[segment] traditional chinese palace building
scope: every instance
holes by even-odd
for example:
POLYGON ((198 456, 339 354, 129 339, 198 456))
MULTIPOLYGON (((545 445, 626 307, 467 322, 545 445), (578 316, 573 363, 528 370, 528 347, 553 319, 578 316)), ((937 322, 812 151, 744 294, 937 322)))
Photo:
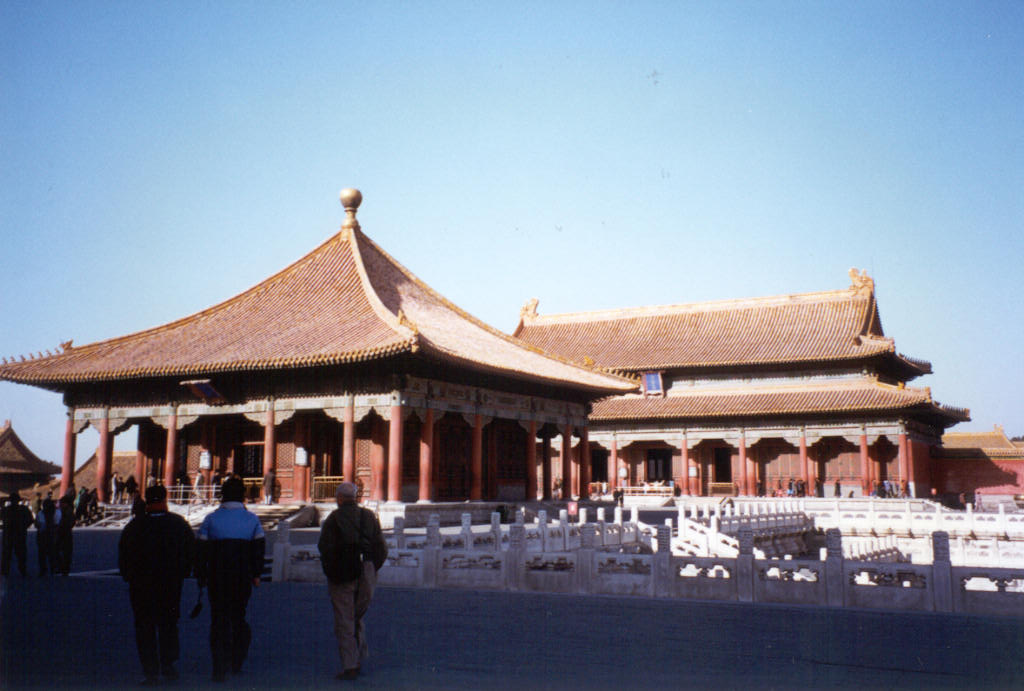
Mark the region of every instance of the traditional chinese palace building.
MULTIPOLYGON (((192 316, 142 332, 82 346, 65 343, 57 354, 0 364, 0 378, 62 392, 67 411, 61 492, 71 483, 76 435, 90 424, 100 433, 95 472, 101 500, 108 491, 114 435, 134 425, 138 430, 135 478, 154 472, 169 486, 183 469, 191 476, 231 472, 257 479, 274 469, 282 500, 306 500, 342 477, 362 482, 371 499, 396 501, 484 499, 514 500, 551 492, 551 437, 587 439, 587 410, 595 399, 636 389, 632 381, 544 354, 478 321, 429 288, 363 234, 355 217, 362 195, 348 189, 341 195, 347 216, 340 232, 284 270, 241 294, 192 316)), ((584 453, 582 471, 563 462, 562 474, 587 474, 590 464, 584 453)))
POLYGON ((947 427, 970 418, 968 411, 934 402, 929 389, 907 386, 912 379, 931 372, 931 364, 901 355, 883 331, 871 278, 851 270, 852 284, 845 290, 705 303, 538 316, 536 299, 524 306, 515 336, 546 351, 627 376, 640 378, 642 389, 597 401, 591 413, 589 440, 593 479, 615 483, 676 482, 684 492, 696 495, 770 492, 794 479, 803 479, 811 494, 819 481, 830 497, 838 480, 843 494, 866 495, 878 481, 908 482, 910 493, 927 494, 931 485, 930 453, 947 427))

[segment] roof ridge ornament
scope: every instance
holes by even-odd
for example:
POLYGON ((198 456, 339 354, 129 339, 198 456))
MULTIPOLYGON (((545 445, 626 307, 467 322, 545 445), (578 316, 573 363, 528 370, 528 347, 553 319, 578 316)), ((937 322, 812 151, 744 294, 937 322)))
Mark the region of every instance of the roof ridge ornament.
POLYGON ((525 323, 534 321, 539 317, 537 310, 539 302, 539 298, 531 298, 522 306, 520 314, 521 321, 525 323))
POLYGON ((867 274, 866 270, 859 270, 856 268, 850 268, 849 273, 851 281, 850 289, 858 294, 867 296, 874 292, 874 280, 867 274))
POLYGON ((344 231, 360 230, 360 226, 356 217, 356 213, 362 201, 362 194, 358 189, 352 188, 345 188, 339 193, 339 198, 346 212, 346 217, 340 228, 344 231))

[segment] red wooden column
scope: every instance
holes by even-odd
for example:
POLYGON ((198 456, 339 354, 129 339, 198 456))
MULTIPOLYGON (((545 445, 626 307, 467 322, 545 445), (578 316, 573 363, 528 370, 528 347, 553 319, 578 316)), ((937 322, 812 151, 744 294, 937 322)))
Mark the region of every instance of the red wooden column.
POLYGON ((801 430, 799 445, 799 455, 800 471, 806 485, 806 490, 809 496, 816 496, 816 487, 811 471, 808 458, 806 434, 804 430, 801 430))
POLYGON ((96 479, 97 496, 99 501, 104 502, 109 501, 110 467, 111 448, 108 418, 105 410, 103 417, 94 423, 99 433, 99 442, 97 450, 96 479))
POLYGON ((308 447, 309 431, 309 419, 294 416, 294 442, 297 454, 299 448, 305 449, 307 466, 301 466, 293 462, 292 496, 293 500, 307 501, 309 464, 309 451, 308 447))
POLYGON ((383 423, 379 417, 374 416, 373 421, 371 453, 370 461, 371 467, 371 481, 370 498, 374 500, 383 500, 385 496, 385 486, 384 482, 385 472, 385 455, 383 423))
POLYGON ((552 500, 553 471, 551 457, 551 437, 546 435, 543 437, 542 456, 542 478, 543 482, 542 491, 542 498, 545 500, 552 500))
POLYGON ((591 466, 592 461, 588 429, 584 426, 581 430, 581 447, 580 470, 580 497, 588 500, 590 496, 591 466))
POLYGON ((746 449, 745 437, 741 434, 739 441, 739 462, 741 474, 740 492, 747 495, 751 494, 749 486, 749 473, 746 449))
POLYGON ((146 486, 146 475, 147 457, 145 451, 148 446, 146 443, 148 436, 148 425, 139 423, 137 433, 137 443, 135 469, 135 477, 138 483, 140 495, 144 495, 144 491, 146 486))
POLYGON ((899 480, 900 482, 909 480, 907 469, 908 459, 908 443, 906 433, 900 433, 898 436, 898 458, 899 480))
POLYGON ((915 462, 915 455, 914 450, 916 443, 911 440, 906 441, 907 453, 907 478, 908 496, 913 497, 917 495, 916 487, 915 462))
POLYGON ((64 496, 70 487, 73 475, 76 447, 76 437, 74 429, 73 411, 69 410, 65 428, 63 461, 62 466, 60 489, 60 497, 64 496))
MULTIPOLYGON (((274 403, 270 400, 266 414, 265 427, 263 467, 263 474, 265 477, 270 470, 275 470, 276 476, 276 444, 274 403)), ((270 489, 272 494, 273 488, 270 489)))
POLYGON ((478 501, 482 499, 482 476, 483 472, 482 463, 482 438, 483 424, 481 414, 475 414, 472 432, 471 448, 470 485, 470 500, 474 501, 478 501))
POLYGON ((163 479, 163 483, 168 489, 172 487, 174 483, 177 445, 177 417, 176 408, 173 408, 169 417, 165 451, 165 459, 163 479))
POLYGON ((688 495, 695 496, 699 493, 699 488, 696 483, 700 481, 695 472, 691 475, 691 468, 695 468, 690 452, 687 433, 684 431, 682 439, 683 471, 685 475, 685 490, 688 495))
POLYGON ((350 405, 344 408, 342 427, 342 474, 345 481, 354 482, 355 476, 355 436, 354 405, 350 405))
POLYGON ((562 450, 561 454, 562 472, 562 499, 569 499, 572 494, 572 448, 571 444, 572 428, 570 425, 564 425, 562 433, 562 450))
POLYGON ((432 409, 427 408, 422 422, 419 445, 419 479, 418 502, 428 502, 433 499, 432 490, 432 455, 434 431, 434 418, 432 409))
POLYGON ((868 446, 866 434, 862 433, 859 438, 860 452, 860 463, 862 491, 863 496, 869 496, 871 492, 871 485, 868 446))
POLYGON ((402 407, 400 403, 394 402, 390 408, 388 456, 388 501, 396 502, 401 501, 402 464, 403 438, 403 430, 402 407))
POLYGON ((526 501, 534 501, 537 499, 537 446, 536 442, 537 424, 535 420, 530 420, 529 424, 527 444, 526 473, 526 501))
POLYGON ((613 435, 611 443, 611 448, 607 464, 607 473, 609 489, 611 491, 617 490, 618 484, 618 449, 617 438, 613 435))

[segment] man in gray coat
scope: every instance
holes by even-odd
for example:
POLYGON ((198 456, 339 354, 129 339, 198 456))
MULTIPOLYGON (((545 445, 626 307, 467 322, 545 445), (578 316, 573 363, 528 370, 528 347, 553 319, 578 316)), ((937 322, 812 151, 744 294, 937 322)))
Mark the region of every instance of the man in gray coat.
POLYGON ((342 482, 336 492, 337 509, 330 514, 323 524, 318 545, 323 570, 328 579, 328 589, 333 608, 335 628, 343 671, 336 676, 343 680, 352 680, 357 678, 368 653, 363 618, 369 607, 376 583, 376 574, 386 558, 387 548, 378 519, 373 512, 357 504, 358 487, 350 482, 342 482))

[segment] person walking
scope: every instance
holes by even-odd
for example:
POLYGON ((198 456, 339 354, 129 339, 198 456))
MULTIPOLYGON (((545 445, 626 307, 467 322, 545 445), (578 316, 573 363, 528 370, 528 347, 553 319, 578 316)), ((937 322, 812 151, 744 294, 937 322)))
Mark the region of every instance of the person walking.
POLYGON ((75 520, 72 500, 70 495, 66 495, 60 499, 56 520, 56 527, 54 556, 56 571, 63 576, 69 576, 72 557, 73 545, 73 528, 75 524, 75 520))
POLYGON ((274 490, 276 479, 274 470, 269 468, 263 478, 263 503, 269 505, 274 503, 274 490))
POLYGON ((387 548, 378 519, 370 510, 359 506, 357 502, 358 488, 354 483, 345 481, 339 485, 336 492, 337 507, 324 522, 318 544, 322 568, 328 580, 328 590, 333 609, 335 633, 338 641, 342 670, 337 676, 343 680, 352 680, 357 678, 368 653, 363 618, 369 608, 376 582, 376 575, 386 559, 387 548))
POLYGON ((211 614, 210 644, 213 662, 213 681, 224 682, 229 667, 233 673, 239 673, 247 656, 251 637, 251 630, 245 619, 247 605, 253 588, 258 586, 264 563, 265 535, 258 518, 244 507, 245 487, 241 478, 233 477, 223 482, 221 506, 204 519, 198 534, 197 576, 200 586, 208 589, 211 614))
POLYGON ((129 585, 130 601, 134 615, 136 644, 144 675, 143 685, 156 685, 159 681, 158 673, 171 680, 179 676, 174 664, 179 656, 178 622, 183 581, 191 573, 195 552, 195 536, 184 518, 168 511, 166 488, 154 485, 145 491, 145 512, 132 519, 122 532, 118 547, 118 563, 121 576, 129 585))
POLYGON ((57 521, 56 517, 57 509, 54 501, 49 497, 43 501, 42 507, 35 519, 35 523, 37 530, 37 552, 40 576, 46 576, 56 571, 55 549, 57 521))
POLYGON ((4 577, 9 577, 12 553, 18 562, 18 567, 22 576, 27 576, 27 531, 33 523, 33 517, 29 507, 21 503, 21 497, 15 489, 8 498, 7 503, 2 512, 3 531, 2 540, 2 562, 0 568, 4 577))

